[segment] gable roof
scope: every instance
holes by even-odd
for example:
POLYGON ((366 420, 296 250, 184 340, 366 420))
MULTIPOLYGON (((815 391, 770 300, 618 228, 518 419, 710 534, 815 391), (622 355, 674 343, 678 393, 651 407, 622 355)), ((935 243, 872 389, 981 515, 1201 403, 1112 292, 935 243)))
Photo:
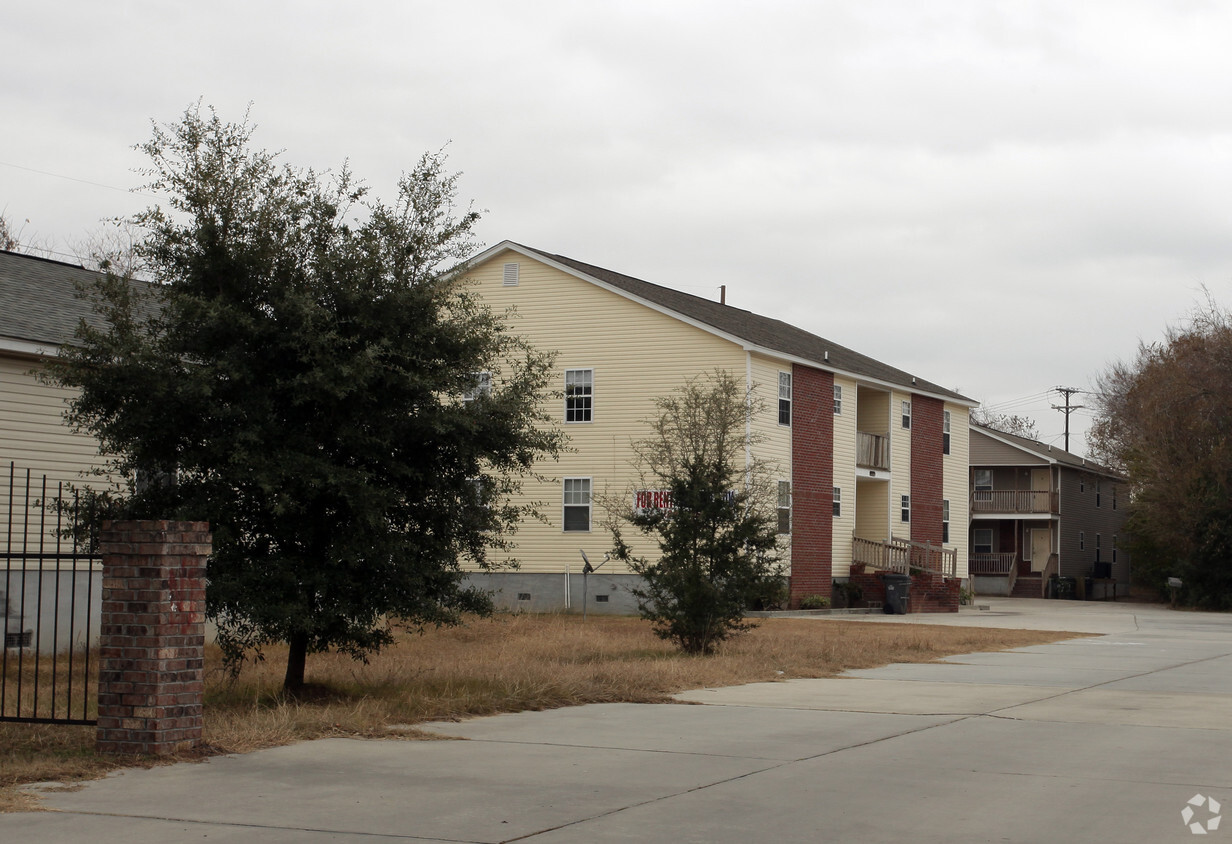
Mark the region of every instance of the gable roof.
MULTIPOLYGON (((93 309, 91 301, 80 294, 103 278, 103 274, 77 265, 32 255, 0 250, 0 350, 26 355, 54 353, 56 348, 72 341, 79 324, 83 319, 93 328, 106 329, 107 321, 93 309)), ((147 315, 157 313, 156 299, 147 296, 137 302, 138 311, 147 315)), ((149 294, 156 286, 133 279, 130 283, 134 292, 149 294)))
POLYGON ((482 263, 505 249, 515 251, 652 307, 771 355, 793 359, 811 366, 971 406, 979 404, 958 393, 871 358, 782 321, 655 284, 576 260, 505 240, 472 259, 471 266, 482 263))
POLYGON ((982 435, 1051 463, 1067 466, 1117 479, 1124 479, 1121 475, 1115 471, 1073 453, 1031 439, 1000 431, 972 422, 969 431, 974 435, 982 435))
POLYGON ((0 340, 12 341, 5 346, 17 348, 29 345, 24 351, 34 351, 36 347, 60 346, 71 339, 81 319, 101 327, 105 324, 101 317, 94 313, 89 303, 78 296, 77 285, 93 283, 100 274, 76 265, 30 255, 0 250, 0 340))

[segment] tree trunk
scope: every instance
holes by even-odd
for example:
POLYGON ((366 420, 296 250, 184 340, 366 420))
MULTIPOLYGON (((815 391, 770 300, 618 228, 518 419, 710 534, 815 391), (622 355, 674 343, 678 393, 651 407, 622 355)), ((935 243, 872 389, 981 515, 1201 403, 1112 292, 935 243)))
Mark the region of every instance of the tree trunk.
POLYGON ((305 632, 294 632, 289 639, 289 649, 284 686, 284 692, 296 692, 303 688, 304 682, 308 637, 305 632))

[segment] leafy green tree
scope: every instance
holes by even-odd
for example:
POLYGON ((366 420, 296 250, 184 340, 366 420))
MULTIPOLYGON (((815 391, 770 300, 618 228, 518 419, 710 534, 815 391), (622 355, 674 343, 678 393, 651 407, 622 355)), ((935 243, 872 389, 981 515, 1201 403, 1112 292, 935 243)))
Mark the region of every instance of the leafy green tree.
POLYGON ((1162 342, 1141 345, 1135 361, 1114 363, 1098 380, 1097 415, 1088 440, 1095 457, 1127 474, 1130 485, 1127 522, 1135 577, 1164 591, 1167 576, 1181 577, 1188 602, 1212 609, 1232 609, 1232 464, 1232 314, 1210 301, 1194 313, 1186 326, 1169 330, 1162 342))
POLYGON ((166 201, 135 216, 135 258, 148 285, 107 274, 94 294, 111 327, 100 331, 85 326, 48 373, 58 383, 81 390, 67 415, 72 423, 96 436, 114 474, 137 481, 113 493, 112 512, 138 517, 208 519, 215 535, 206 600, 224 651, 234 664, 276 641, 290 644, 285 687, 303 686, 306 655, 333 648, 360 659, 392 641, 391 621, 419 625, 458 623, 461 613, 489 611, 488 596, 466 585, 462 564, 501 565, 517 524, 532 512, 509 501, 538 460, 557 454, 563 437, 538 410, 552 361, 509 331, 460 281, 459 263, 476 248, 471 234, 479 214, 456 206, 456 174, 445 173, 442 155, 426 155, 401 179, 392 205, 371 198, 346 169, 332 176, 277 163, 275 155, 251 148, 251 123, 228 123, 197 105, 140 146, 152 163, 148 188, 166 201))
POLYGON ((634 590, 642 617, 652 621, 657 635, 689 653, 710 654, 724 640, 753 626, 743 618, 745 610, 756 599, 771 592, 780 573, 777 563, 777 512, 768 473, 760 462, 746 462, 746 446, 753 445, 745 421, 759 410, 757 402, 731 374, 721 371, 691 380, 670 395, 654 400, 659 416, 651 422, 652 435, 635 444, 643 489, 666 493, 669 504, 637 508, 608 506, 616 514, 609 524, 614 538, 614 558, 625 561, 645 584, 634 590), (635 555, 622 533, 622 524, 630 524, 643 535, 654 538, 661 553, 656 561, 635 555))

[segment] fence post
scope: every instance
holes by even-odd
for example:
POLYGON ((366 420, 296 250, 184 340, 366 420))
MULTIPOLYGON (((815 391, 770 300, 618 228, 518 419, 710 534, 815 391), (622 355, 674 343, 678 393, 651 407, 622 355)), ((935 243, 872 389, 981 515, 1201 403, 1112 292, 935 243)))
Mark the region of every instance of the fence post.
POLYGON ((103 587, 100 645, 97 749, 103 753, 166 755, 201 744, 204 680, 205 571, 212 542, 208 523, 165 521, 104 521, 100 542, 103 559, 103 587))

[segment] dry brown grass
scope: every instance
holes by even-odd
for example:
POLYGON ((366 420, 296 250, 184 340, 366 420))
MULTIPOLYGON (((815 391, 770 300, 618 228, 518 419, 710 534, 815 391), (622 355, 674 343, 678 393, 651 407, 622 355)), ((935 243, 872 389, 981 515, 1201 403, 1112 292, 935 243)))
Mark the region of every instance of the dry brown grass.
MULTIPOLYGON (((1080 635, 1054 632, 923 625, 868 624, 830 619, 764 619, 757 630, 729 642, 714 657, 683 656, 651 633, 648 624, 635 618, 552 615, 504 615, 472 620, 462 627, 409 634, 365 665, 335 654, 312 655, 308 664, 308 689, 296 700, 281 694, 285 650, 270 650, 264 663, 249 664, 235 680, 225 675, 217 651, 207 653, 206 744, 202 754, 246 751, 332 735, 371 737, 426 737, 408 726, 422 722, 598 702, 661 702, 680 690, 774 680, 831 676, 844 670, 902 662, 925 662, 947 655, 1018 647, 1080 635)), ((12 786, 37 781, 70 781, 95 777, 125 765, 156 763, 152 760, 119 760, 94 754, 94 728, 0 723, 0 811, 29 808, 29 801, 12 786)))

